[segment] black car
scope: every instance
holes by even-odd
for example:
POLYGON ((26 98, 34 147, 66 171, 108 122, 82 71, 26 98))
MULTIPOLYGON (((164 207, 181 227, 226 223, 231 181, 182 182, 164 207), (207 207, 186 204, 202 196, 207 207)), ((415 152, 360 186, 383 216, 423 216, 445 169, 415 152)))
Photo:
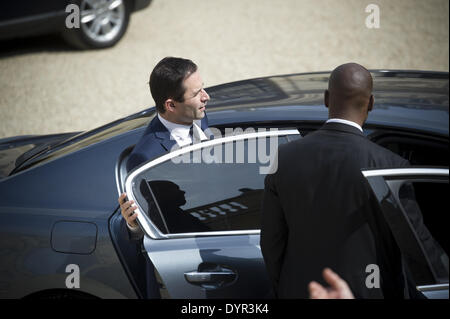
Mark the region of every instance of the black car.
MULTIPOLYGON (((183 148, 151 160, 130 172, 126 171, 124 163, 149 121, 156 115, 154 107, 91 131, 43 136, 19 136, 0 140, 0 298, 38 297, 165 298, 272 298, 272 293, 259 246, 259 213, 264 177, 274 162, 270 155, 278 145, 302 137, 319 128, 327 118, 327 110, 323 104, 323 93, 327 86, 329 72, 266 77, 220 85, 207 89, 211 99, 207 111, 210 126, 216 135, 215 139, 183 148), (138 204, 139 221, 145 233, 142 243, 131 243, 123 225, 117 198, 123 190, 138 204), (158 283, 146 281, 152 262, 158 283)), ((394 232, 394 236, 408 263, 420 290, 429 298, 448 298, 448 244, 443 216, 447 211, 449 142, 448 109, 448 73, 411 71, 383 71, 373 71, 375 105, 363 129, 369 139, 397 153, 411 162, 413 168, 364 171, 394 232), (405 214, 400 191, 404 182, 413 182, 426 225, 444 250, 439 265, 431 264, 405 214)))
POLYGON ((122 37, 127 29, 131 13, 146 8, 152 0, 42 0, 38 1, 30 0, 20 0, 18 1, 4 1, 0 6, 0 40, 33 35, 52 33, 60 33, 68 43, 77 48, 84 49, 106 48, 115 45, 122 37))

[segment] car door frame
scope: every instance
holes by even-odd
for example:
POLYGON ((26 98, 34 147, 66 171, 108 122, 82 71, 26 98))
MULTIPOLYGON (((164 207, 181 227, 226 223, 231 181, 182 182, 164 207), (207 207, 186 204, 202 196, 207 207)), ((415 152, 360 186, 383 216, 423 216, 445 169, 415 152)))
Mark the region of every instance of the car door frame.
POLYGON ((138 214, 137 222, 146 235, 155 240, 161 239, 182 238, 197 236, 218 236, 229 235, 252 234, 259 234, 259 230, 249 230, 227 231, 225 235, 222 231, 216 232, 209 232, 170 234, 163 234, 150 220, 143 211, 132 191, 132 183, 135 177, 141 173, 157 165, 182 155, 188 153, 209 147, 213 147, 219 144, 264 137, 284 136, 293 135, 301 136, 297 129, 278 130, 274 130, 251 133, 245 133, 206 141, 181 148, 175 150, 162 156, 145 163, 133 170, 125 177, 124 188, 129 200, 133 200, 136 204, 137 208, 136 211, 138 214))
MULTIPOLYGON (((407 241, 405 238, 398 238, 398 234, 393 234, 402 252, 414 250, 413 254, 418 258, 422 258, 421 263, 428 266, 429 276, 436 278, 433 268, 427 257, 424 249, 409 220, 406 216, 405 210, 400 201, 399 192, 402 185, 413 182, 433 182, 448 183, 449 172, 449 168, 411 167, 406 168, 374 169, 362 170, 362 174, 366 177, 379 202, 386 220, 391 228, 393 220, 401 215, 404 223, 407 227, 407 231, 402 233, 409 237, 407 241), (391 216, 395 214, 399 214, 396 216, 391 216)), ((420 285, 415 288, 430 299, 449 299, 449 286, 448 281, 445 283, 434 283, 427 285, 420 285)))
MULTIPOLYGON (((150 219, 139 204, 133 192, 133 180, 142 173, 160 164, 187 153, 232 142, 242 141, 250 139, 291 136, 302 137, 297 129, 280 130, 274 130, 251 133, 246 133, 218 138, 178 149, 141 165, 126 176, 124 183, 124 187, 129 199, 136 202, 138 216, 137 221, 144 233, 143 245, 148 257, 154 265, 159 282, 164 287, 161 291, 161 295, 176 298, 206 298, 211 297, 211 290, 219 290, 223 287, 215 287, 208 283, 209 277, 212 281, 215 277, 220 276, 229 281, 228 286, 232 284, 233 279, 244 281, 247 286, 255 285, 247 291, 265 291, 256 297, 263 298, 272 298, 271 287, 265 270, 265 266, 259 246, 260 229, 236 230, 164 234, 150 219), (214 264, 205 258, 204 250, 215 252, 210 254, 212 260, 225 260, 233 257, 235 249, 242 249, 252 261, 255 273, 258 273, 258 282, 252 282, 247 273, 252 269, 246 269, 247 275, 242 277, 239 269, 230 269, 226 263, 218 263, 213 265, 212 269, 201 270, 196 268, 184 269, 182 273, 174 269, 168 271, 161 266, 173 268, 174 260, 164 253, 168 250, 176 251, 179 257, 184 259, 178 268, 186 268, 187 259, 196 258, 197 265, 214 264), (186 281, 193 286, 197 284, 193 289, 186 288, 185 281, 181 285, 180 280, 186 281), (170 277, 167 272, 172 272, 170 277)), ((227 298, 237 297, 220 293, 214 297, 227 298)), ((244 268, 249 268, 242 262, 234 260, 234 265, 238 264, 244 268)), ((250 298, 255 296, 249 295, 243 295, 243 297, 250 298)))

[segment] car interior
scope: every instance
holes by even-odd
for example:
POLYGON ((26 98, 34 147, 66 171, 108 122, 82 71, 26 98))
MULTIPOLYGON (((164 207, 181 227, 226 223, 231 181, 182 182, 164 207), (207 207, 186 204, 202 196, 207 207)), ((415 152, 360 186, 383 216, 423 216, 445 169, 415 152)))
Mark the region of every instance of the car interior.
POLYGON ((379 137, 372 139, 376 143, 398 154, 409 161, 411 165, 440 166, 448 166, 449 155, 448 140, 444 140, 440 138, 434 138, 426 137, 414 134, 397 133, 397 134, 388 133, 379 137))

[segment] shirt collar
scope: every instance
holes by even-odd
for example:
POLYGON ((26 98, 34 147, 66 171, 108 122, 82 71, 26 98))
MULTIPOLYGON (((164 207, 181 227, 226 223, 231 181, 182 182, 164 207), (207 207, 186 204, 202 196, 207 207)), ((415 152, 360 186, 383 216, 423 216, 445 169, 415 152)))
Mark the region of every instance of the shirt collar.
MULTIPOLYGON (((158 118, 161 122, 167 129, 171 135, 171 139, 174 139, 180 147, 185 146, 192 143, 192 139, 190 135, 190 130, 191 126, 187 125, 179 124, 171 122, 165 119, 158 113, 158 118)), ((200 137, 201 140, 208 139, 204 133, 196 122, 202 121, 201 120, 193 122, 194 129, 193 133, 200 137)))
POLYGON ((327 119, 326 123, 339 123, 349 125, 355 127, 361 131, 362 133, 363 131, 362 127, 358 124, 352 121, 337 118, 327 119))

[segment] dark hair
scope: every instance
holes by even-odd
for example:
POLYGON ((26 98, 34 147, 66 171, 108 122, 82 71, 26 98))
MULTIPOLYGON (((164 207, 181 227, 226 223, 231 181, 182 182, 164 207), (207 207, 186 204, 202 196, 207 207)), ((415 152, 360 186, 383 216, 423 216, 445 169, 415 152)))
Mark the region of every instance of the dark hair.
POLYGON ((156 104, 156 108, 159 113, 165 113, 164 103, 169 98, 179 102, 183 102, 183 98, 185 91, 185 89, 182 84, 184 79, 191 74, 197 71, 197 65, 189 59, 178 58, 174 57, 167 57, 163 59, 156 65, 151 74, 149 84, 152 96, 156 104))

